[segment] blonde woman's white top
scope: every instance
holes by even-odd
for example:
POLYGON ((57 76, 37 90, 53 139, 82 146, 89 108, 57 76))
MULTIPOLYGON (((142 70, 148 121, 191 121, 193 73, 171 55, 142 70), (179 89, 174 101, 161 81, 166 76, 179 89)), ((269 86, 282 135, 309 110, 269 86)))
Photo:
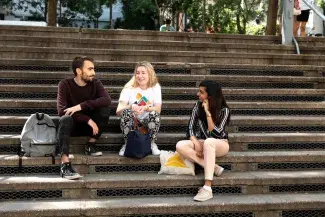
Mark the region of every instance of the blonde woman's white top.
MULTIPOLYGON (((162 100, 161 87, 158 83, 154 87, 148 88, 145 90, 140 89, 142 88, 136 87, 138 88, 131 87, 127 87, 123 89, 120 95, 119 102, 123 101, 128 103, 129 105, 133 104, 137 104, 139 106, 146 106, 146 105, 154 107, 157 104, 162 104, 162 100)), ((149 115, 149 112, 145 112, 140 115, 136 116, 139 120, 143 120, 145 118, 149 115)))

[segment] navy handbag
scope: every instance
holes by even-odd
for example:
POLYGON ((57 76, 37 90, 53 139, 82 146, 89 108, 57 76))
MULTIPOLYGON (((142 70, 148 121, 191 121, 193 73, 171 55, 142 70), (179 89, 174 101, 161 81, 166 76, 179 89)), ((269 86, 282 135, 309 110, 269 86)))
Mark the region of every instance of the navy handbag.
POLYGON ((150 154, 151 154, 151 142, 150 135, 147 130, 143 127, 139 127, 138 121, 135 117, 134 120, 134 128, 133 130, 129 132, 127 140, 126 147, 124 154, 125 157, 137 158, 140 159, 145 157, 150 154))

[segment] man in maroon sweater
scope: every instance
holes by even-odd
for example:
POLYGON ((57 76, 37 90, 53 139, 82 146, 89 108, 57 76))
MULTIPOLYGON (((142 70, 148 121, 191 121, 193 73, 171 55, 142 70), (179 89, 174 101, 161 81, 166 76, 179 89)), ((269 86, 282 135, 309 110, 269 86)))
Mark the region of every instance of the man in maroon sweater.
POLYGON ((58 126, 58 139, 61 155, 61 161, 62 161, 60 173, 63 178, 72 179, 77 179, 81 177, 72 167, 69 161, 69 140, 70 136, 90 136, 90 139, 85 147, 85 154, 92 156, 99 156, 103 153, 96 151, 95 143, 107 126, 109 118, 109 109, 108 107, 111 103, 111 98, 104 88, 100 80, 95 78, 94 62, 92 58, 86 57, 76 57, 72 63, 72 67, 75 77, 70 79, 65 79, 60 82, 58 87, 57 104, 57 108, 60 118, 58 126))

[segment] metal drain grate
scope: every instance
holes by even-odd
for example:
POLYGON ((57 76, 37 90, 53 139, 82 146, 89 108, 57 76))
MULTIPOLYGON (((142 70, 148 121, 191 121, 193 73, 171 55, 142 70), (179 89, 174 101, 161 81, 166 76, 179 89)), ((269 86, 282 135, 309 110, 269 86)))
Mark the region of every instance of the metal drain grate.
MULTIPOLYGON (((59 174, 60 172, 60 166, 23 166, 20 171, 18 167, 8 166, 4 166, 6 167, 0 167, 0 174, 4 175, 25 174, 59 174)), ((18 165, 18 160, 17 163, 18 165)))
MULTIPOLYGON (((116 153, 121 149, 121 145, 103 145, 97 144, 97 146, 95 147, 97 147, 96 151, 109 152, 116 152, 116 153)), ((174 144, 159 144, 159 149, 162 150, 168 150, 175 151, 176 149, 176 145, 174 144)), ((1 149, 0 147, 0 151, 1 153, 1 149)))
POLYGON ((57 115, 57 110, 53 108, 0 108, 0 114, 3 115, 30 115, 35 113, 38 112, 44 113, 50 115, 57 115))
POLYGON ((21 147, 17 145, 15 146, 5 145, 1 145, 0 148, 0 153, 18 153, 19 147, 21 147))
MULTIPOLYGON (((194 195, 197 193, 199 186, 195 187, 179 188, 147 188, 141 189, 137 188, 121 189, 101 189, 97 190, 97 196, 100 197, 121 197, 140 196, 147 196, 168 195, 180 196, 183 195, 194 195)), ((241 194, 241 187, 237 187, 233 186, 234 187, 212 187, 213 193, 216 194, 241 194)))
POLYGON ((304 72, 303 71, 283 70, 261 70, 243 69, 211 69, 210 72, 210 74, 215 75, 247 75, 266 76, 268 75, 273 76, 303 76, 304 74, 304 72))
POLYGON ((107 165, 95 166, 95 172, 97 173, 116 172, 127 172, 146 171, 159 171, 160 169, 160 164, 148 164, 146 165, 107 165))
POLYGON ((316 184, 312 185, 311 183, 310 185, 306 184, 307 185, 291 185, 273 186, 269 186, 269 192, 321 192, 325 191, 325 185, 323 184, 318 185, 316 184))
POLYGON ((314 88, 314 84, 312 83, 264 83, 260 82, 252 83, 239 83, 221 82, 217 82, 224 88, 237 88, 254 89, 259 88, 263 89, 270 88, 284 89, 287 88, 296 89, 300 88, 305 89, 310 89, 314 88))
POLYGON ((289 170, 306 169, 324 169, 325 167, 325 163, 259 163, 256 167, 260 170, 289 170))
POLYGON ((0 125, 0 132, 6 133, 10 133, 21 132, 23 128, 23 126, 21 125, 9 125, 11 126, 5 125, 0 125))
POLYGON ((325 99, 324 96, 270 96, 266 95, 256 96, 242 96, 236 95, 238 96, 225 96, 226 99, 232 101, 291 101, 322 101, 325 99))
POLYGON ((260 116, 267 115, 325 115, 325 110, 307 110, 309 109, 304 110, 300 110, 282 109, 276 109, 272 110, 264 109, 265 110, 255 109, 248 110, 240 109, 232 109, 231 112, 234 115, 249 115, 247 116, 256 115, 260 116))
MULTIPOLYGON (((206 213, 188 214, 156 214, 140 215, 136 215, 132 214, 127 216, 129 217, 168 217, 254 217, 253 213, 251 212, 227 212, 217 213, 213 213, 209 212, 211 213, 206 213)), ((124 216, 124 217, 128 217, 126 216, 124 216)))
MULTIPOLYGON (((225 96, 226 99, 230 101, 313 101, 317 102, 325 100, 324 96, 268 96, 264 95, 260 96, 242 96, 236 95, 238 96, 225 96)), ((17 93, 5 92, 1 92, 0 94, 0 98, 20 98, 43 99, 56 99, 57 95, 57 93, 17 93)), ((189 95, 181 94, 163 94, 163 99, 166 100, 197 100, 197 96, 194 94, 189 95)), ((110 93, 110 95, 113 100, 117 100, 119 97, 119 93, 110 93)))
POLYGON ((134 69, 132 68, 124 68, 114 67, 110 67, 96 66, 95 69, 96 72, 105 73, 115 72, 116 73, 128 73, 132 74, 134 71, 134 69))
POLYGON ((27 199, 43 199, 58 198, 62 198, 62 191, 60 190, 54 190, 40 191, 34 190, 36 191, 0 191, 0 200, 8 200, 27 199))
POLYGON ((56 99, 57 97, 57 93, 15 93, 5 92, 1 92, 0 94, 0 98, 21 98, 42 99, 56 99))
MULTIPOLYGON (((22 125, 9 125, 11 126, 4 125, 0 125, 0 132, 7 133, 17 133, 22 131, 23 127, 22 125)), ((186 128, 185 124, 184 126, 161 126, 159 130, 159 132, 176 132, 185 133, 186 128)), ((104 132, 117 133, 121 133, 121 130, 119 125, 108 125, 104 130, 104 132)))
MULTIPOLYGON (((0 114, 5 115, 18 115, 16 116, 23 115, 28 115, 33 114, 36 112, 40 112, 45 113, 51 115, 57 115, 57 110, 54 108, 0 108, 0 114)), ((163 109, 161 113, 161 115, 179 116, 182 115, 190 115, 192 111, 190 107, 189 109, 176 109, 178 110, 172 109, 163 109)), ((110 115, 116 115, 116 108, 110 110, 110 115)))
POLYGON ((155 72, 158 74, 191 74, 191 69, 181 68, 155 68, 155 72))
MULTIPOLYGON (((154 66, 156 74, 191 74, 191 70, 190 69, 180 68, 159 68, 154 66)), ((96 72, 100 72, 105 73, 105 72, 110 73, 108 72, 121 73, 127 73, 131 74, 134 72, 134 68, 121 68, 105 67, 99 66, 95 68, 96 72)))
POLYGON ((7 79, 1 78, 0 80, 0 84, 58 84, 59 82, 59 80, 55 80, 41 79, 37 80, 33 79, 7 79))
POLYGON ((292 211, 282 211, 282 217, 324 217, 325 215, 325 210, 296 210, 292 211))
MULTIPOLYGON (((293 88, 291 89, 297 88, 310 89, 314 88, 314 83, 238 83, 222 82, 218 82, 222 87, 231 88, 244 88, 248 89, 261 88, 293 88)), ((0 78, 0 84, 34 84, 53 85, 58 84, 61 79, 32 79, 28 78, 28 79, 13 78, 7 79, 9 78, 0 78)), ((193 81, 160 81, 161 86, 166 87, 196 87, 198 82, 193 81)), ((124 86, 129 79, 119 80, 110 80, 106 78, 100 78, 101 82, 105 85, 110 86, 124 86)))
POLYGON ((29 71, 69 71, 70 69, 70 67, 62 66, 39 66, 33 65, 35 66, 23 65, 0 65, 0 70, 12 70, 16 71, 20 70, 29 71))
MULTIPOLYGON (((234 115, 258 116, 269 115, 287 115, 285 116, 292 115, 325 115, 325 110, 259 110, 251 109, 253 110, 236 109, 232 109, 231 112, 234 115)), ((51 115, 57 115, 57 110, 54 108, 0 108, 0 114, 5 115, 29 115, 35 113, 36 111, 39 112, 45 113, 51 115)), ((162 115, 177 116, 185 115, 187 116, 191 115, 192 109, 193 108, 176 109, 172 109, 164 108, 161 113, 162 115)), ((115 108, 110 109, 110 115, 115 115, 115 108)))
POLYGON ((319 131, 323 131, 325 130, 325 126, 246 126, 240 126, 236 129, 238 129, 238 132, 267 132, 272 131, 280 132, 278 131, 285 132, 290 132, 295 131, 293 132, 319 131))
POLYGON ((248 144, 248 150, 271 150, 275 149, 279 150, 288 150, 307 149, 325 149, 325 143, 284 143, 280 144, 266 143, 255 143, 253 144, 248 144))

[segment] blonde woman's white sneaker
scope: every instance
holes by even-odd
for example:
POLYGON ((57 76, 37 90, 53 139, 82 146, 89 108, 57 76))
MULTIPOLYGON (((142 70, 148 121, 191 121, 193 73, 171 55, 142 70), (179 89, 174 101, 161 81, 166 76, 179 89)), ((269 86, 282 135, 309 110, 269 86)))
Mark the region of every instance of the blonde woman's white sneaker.
POLYGON ((126 147, 126 144, 124 144, 120 150, 119 153, 120 156, 124 156, 125 151, 126 147))
POLYGON ((153 156, 154 155, 160 155, 161 152, 160 151, 158 148, 157 144, 155 143, 151 143, 151 148, 153 156))

